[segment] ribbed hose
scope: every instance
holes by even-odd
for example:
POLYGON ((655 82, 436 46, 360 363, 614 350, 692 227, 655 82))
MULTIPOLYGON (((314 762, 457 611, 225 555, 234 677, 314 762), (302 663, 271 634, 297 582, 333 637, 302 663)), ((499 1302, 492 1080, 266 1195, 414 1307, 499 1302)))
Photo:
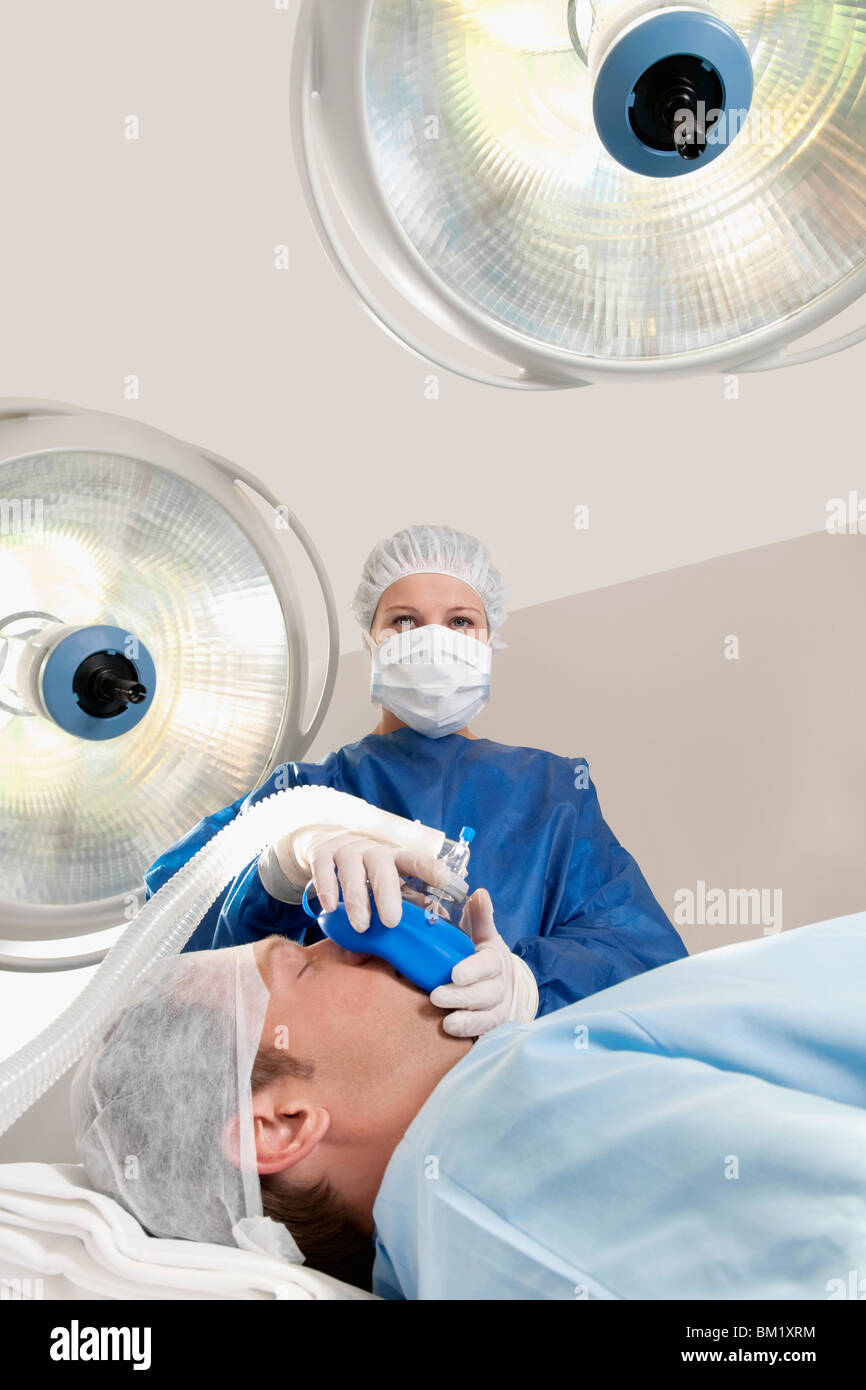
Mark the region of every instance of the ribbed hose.
POLYGON ((159 959, 178 953, 225 886, 272 842, 312 822, 366 832, 389 843, 438 855, 445 837, 444 833, 383 811, 354 796, 324 787, 289 788, 262 799, 219 831, 143 906, 81 993, 56 1020, 0 1066, 0 1136, 81 1057, 90 1042, 148 968, 159 959))

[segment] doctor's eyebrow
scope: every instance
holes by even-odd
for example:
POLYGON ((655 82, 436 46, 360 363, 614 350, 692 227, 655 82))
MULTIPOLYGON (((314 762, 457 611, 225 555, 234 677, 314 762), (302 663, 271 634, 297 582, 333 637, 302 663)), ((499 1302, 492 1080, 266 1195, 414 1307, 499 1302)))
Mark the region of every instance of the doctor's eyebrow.
MULTIPOLYGON (((384 611, 384 616, 402 615, 419 617, 419 610, 411 604, 394 604, 386 607, 384 611)), ((456 605, 446 610, 447 615, 452 616, 460 614, 472 614, 478 616, 483 616, 483 609, 470 605, 456 605)))

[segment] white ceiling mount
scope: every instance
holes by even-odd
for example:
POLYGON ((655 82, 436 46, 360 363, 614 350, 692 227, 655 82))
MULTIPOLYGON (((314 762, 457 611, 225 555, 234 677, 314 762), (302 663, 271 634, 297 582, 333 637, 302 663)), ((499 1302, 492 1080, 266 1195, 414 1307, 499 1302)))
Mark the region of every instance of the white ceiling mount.
POLYGON ((303 0, 295 40, 292 77, 292 136, 302 186, 318 234, 337 271, 376 323, 421 359, 485 384, 538 391, 608 381, 770 369, 811 361, 865 340, 866 325, 799 352, 791 348, 866 294, 866 7, 809 0, 794 7, 775 0, 756 7, 737 0, 675 5, 587 0, 582 8, 590 64, 582 58, 570 0, 327 0, 303 0), (709 33, 714 71, 725 99, 701 141, 728 127, 725 147, 687 169, 676 152, 668 159, 669 177, 635 172, 611 153, 610 101, 602 141, 593 89, 601 72, 617 104, 633 79, 620 67, 611 86, 611 55, 640 67, 632 48, 636 30, 652 35, 655 64, 668 34, 709 33), (735 94, 750 90, 742 58, 746 55, 754 90, 737 131, 730 130, 735 94))

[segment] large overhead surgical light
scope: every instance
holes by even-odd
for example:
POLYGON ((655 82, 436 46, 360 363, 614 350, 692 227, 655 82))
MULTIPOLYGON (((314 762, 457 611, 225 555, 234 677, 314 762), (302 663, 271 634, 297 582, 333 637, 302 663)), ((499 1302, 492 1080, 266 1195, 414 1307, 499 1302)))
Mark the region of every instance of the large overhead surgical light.
POLYGON ((563 387, 616 378, 764 369, 813 359, 866 338, 866 326, 793 353, 790 344, 832 319, 866 292, 866 5, 830 0, 694 0, 686 5, 640 0, 304 0, 298 21, 292 78, 294 144, 306 201, 331 260, 378 323, 421 357, 480 381, 526 388, 563 387))
POLYGON ((297 518, 261 482, 238 466, 135 421, 47 402, 0 400, 0 968, 57 969, 96 963, 140 906, 143 869, 205 815, 238 799, 286 760, 302 757, 319 728, 333 691, 339 647, 334 599, 318 553, 297 518), (310 684, 307 630, 284 541, 294 534, 311 563, 324 600, 328 654, 322 692, 310 724, 303 724, 310 684))

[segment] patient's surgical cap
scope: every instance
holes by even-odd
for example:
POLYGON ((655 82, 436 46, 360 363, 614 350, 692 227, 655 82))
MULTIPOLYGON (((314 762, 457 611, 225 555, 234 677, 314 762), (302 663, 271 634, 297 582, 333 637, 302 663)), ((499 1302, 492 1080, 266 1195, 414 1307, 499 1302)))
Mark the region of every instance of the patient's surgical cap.
POLYGON ((93 1187, 125 1207, 153 1237, 185 1239, 264 1251, 299 1264, 304 1259, 287 1228, 263 1215, 255 1151, 250 1078, 261 1039, 269 997, 250 946, 177 955, 155 962, 107 1021, 82 1058, 74 1076, 71 1095, 73 1125, 78 1154, 93 1187))
POLYGON ((380 596, 392 584, 411 573, 440 573, 454 576, 474 589, 482 600, 490 633, 495 632, 506 619, 505 602, 509 594, 487 548, 475 537, 446 526, 420 525, 402 529, 389 538, 381 541, 374 547, 364 564, 361 580, 351 606, 364 632, 370 631, 380 596))

